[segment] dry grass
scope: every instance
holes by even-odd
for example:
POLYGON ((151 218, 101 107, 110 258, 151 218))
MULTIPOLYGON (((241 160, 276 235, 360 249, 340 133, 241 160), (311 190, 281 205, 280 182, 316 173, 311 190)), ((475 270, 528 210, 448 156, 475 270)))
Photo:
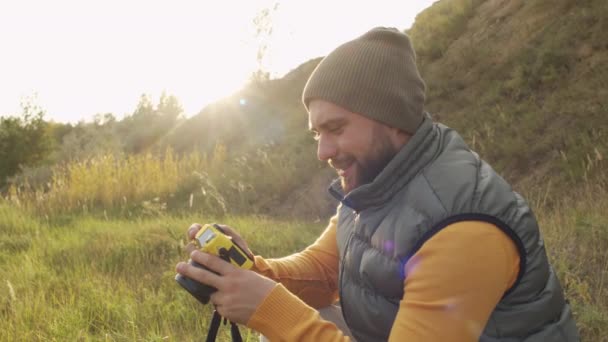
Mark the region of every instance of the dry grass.
POLYGON ((543 199, 547 194, 537 197, 533 202, 537 208, 536 213, 540 223, 548 254, 552 263, 565 290, 566 296, 573 308, 577 323, 584 341, 608 341, 608 255, 606 251, 608 247, 608 217, 605 212, 608 207, 607 187, 603 184, 599 183, 592 186, 587 184, 581 190, 562 197, 553 208, 542 207, 543 199))

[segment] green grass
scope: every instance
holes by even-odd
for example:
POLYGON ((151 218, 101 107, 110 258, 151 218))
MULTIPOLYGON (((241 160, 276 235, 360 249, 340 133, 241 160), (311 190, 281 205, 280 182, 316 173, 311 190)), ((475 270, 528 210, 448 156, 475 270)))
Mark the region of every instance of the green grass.
MULTIPOLYGON (((187 259, 183 249, 186 242, 185 231, 192 222, 214 222, 218 218, 208 217, 162 215, 156 218, 107 220, 88 216, 77 216, 51 220, 37 218, 6 203, 0 205, 0 341, 188 341, 205 339, 211 314, 210 307, 201 305, 174 282, 174 267, 177 262, 187 259)), ((604 214, 608 204, 605 184, 580 190, 585 196, 564 197, 559 201, 547 201, 553 196, 549 190, 529 192, 528 196, 540 221, 548 253, 563 285, 566 295, 572 306, 583 340, 604 342, 608 333, 608 256, 605 251, 608 244, 608 217, 604 214)), ((237 227, 256 254, 271 257, 283 256, 300 250, 313 241, 324 228, 325 222, 307 222, 287 221, 257 216, 225 217, 220 221, 237 227)), ((257 340, 257 333, 241 328, 243 335, 251 341, 257 340)), ((220 340, 229 340, 229 329, 222 328, 220 340)))
MULTIPOLYGON (((23 212, 5 206, 0 208, 0 332, 0 341, 141 341, 180 341, 201 340, 205 338, 211 314, 210 307, 201 305, 174 281, 176 263, 187 258, 183 251, 186 228, 194 221, 214 221, 210 218, 176 217, 129 221, 123 220, 108 221, 84 217, 75 218, 60 225, 52 224, 31 218, 23 212)), ((221 220, 238 228, 258 254, 281 256, 300 250, 314 240, 323 228, 323 223, 284 222, 260 217, 228 217, 221 220)), ((257 335, 242 328, 241 333, 250 340, 257 340, 257 335)), ((228 327, 222 329, 220 340, 228 340, 228 327)))

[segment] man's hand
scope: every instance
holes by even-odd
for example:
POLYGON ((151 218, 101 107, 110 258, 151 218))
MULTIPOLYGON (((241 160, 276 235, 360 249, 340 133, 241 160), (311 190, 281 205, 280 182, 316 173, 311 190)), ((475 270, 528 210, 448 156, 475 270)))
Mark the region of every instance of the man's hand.
POLYGON ((196 281, 215 287, 218 290, 211 295, 210 300, 220 315, 235 323, 246 324, 258 307, 275 286, 275 282, 252 271, 241 269, 215 256, 195 250, 191 254, 192 260, 212 270, 218 274, 181 262, 176 267, 177 272, 196 281))

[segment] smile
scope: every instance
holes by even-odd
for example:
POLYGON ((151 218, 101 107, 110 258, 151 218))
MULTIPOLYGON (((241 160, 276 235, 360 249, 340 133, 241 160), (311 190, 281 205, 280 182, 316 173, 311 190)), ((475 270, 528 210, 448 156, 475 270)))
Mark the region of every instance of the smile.
POLYGON ((339 176, 344 178, 349 176, 352 172, 352 171, 354 164, 355 163, 351 163, 350 165, 345 168, 336 168, 336 170, 339 176))

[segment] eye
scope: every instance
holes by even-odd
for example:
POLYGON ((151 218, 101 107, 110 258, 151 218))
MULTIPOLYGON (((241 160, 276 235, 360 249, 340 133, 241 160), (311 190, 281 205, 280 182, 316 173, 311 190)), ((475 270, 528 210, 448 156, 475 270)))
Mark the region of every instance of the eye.
POLYGON ((311 131, 312 136, 313 134, 313 138, 316 142, 317 141, 320 139, 320 133, 317 131, 313 131, 315 130, 311 131))
POLYGON ((329 130, 330 133, 335 134, 340 134, 342 131, 342 126, 337 126, 339 127, 334 127, 329 130))

